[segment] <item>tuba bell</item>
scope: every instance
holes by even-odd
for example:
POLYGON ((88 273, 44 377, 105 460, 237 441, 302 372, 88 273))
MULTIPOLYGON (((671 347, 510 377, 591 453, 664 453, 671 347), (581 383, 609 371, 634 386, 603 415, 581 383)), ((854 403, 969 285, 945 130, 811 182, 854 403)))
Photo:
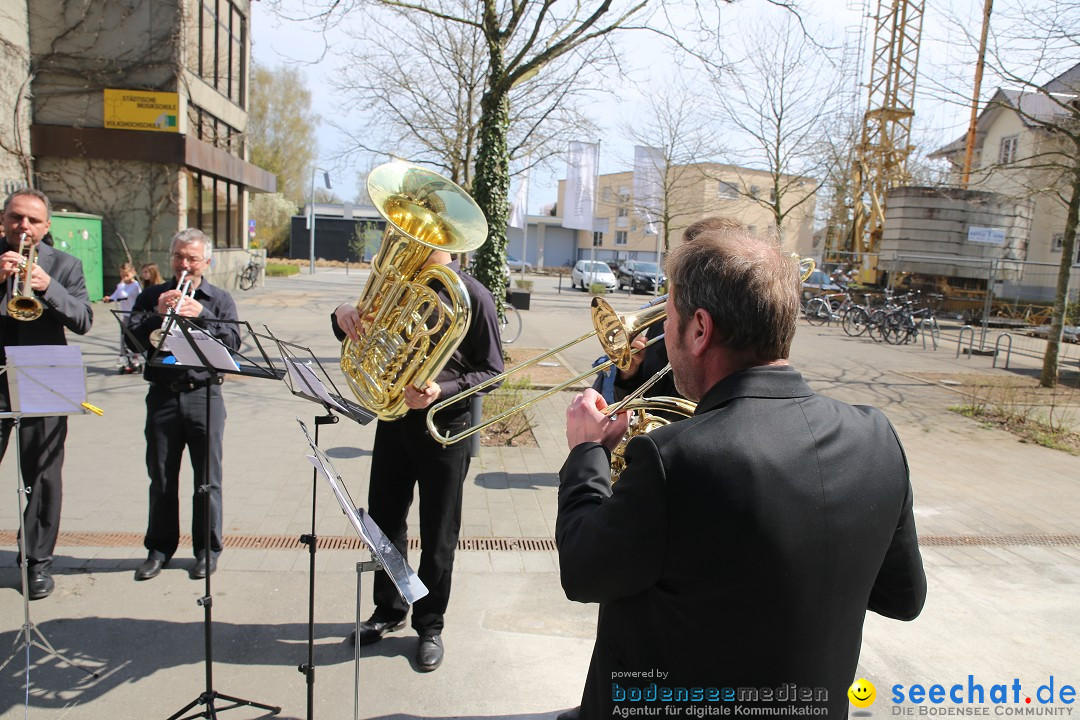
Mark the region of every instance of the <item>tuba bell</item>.
POLYGON ((21 262, 14 278, 12 291, 7 306, 9 316, 20 321, 33 321, 38 319, 43 315, 44 305, 41 300, 34 296, 30 284, 30 277, 36 258, 36 246, 33 241, 27 242, 27 233, 21 233, 18 252, 25 257, 21 262))
POLYGON ((372 262, 371 273, 357 306, 363 330, 359 341, 343 340, 340 366, 357 400, 382 420, 394 420, 405 414, 404 389, 408 384, 421 389, 440 372, 462 340, 470 322, 471 303, 463 282, 453 271, 442 265, 424 266, 433 249, 462 254, 481 246, 487 239, 488 225, 482 210, 462 188, 436 172, 405 162, 396 161, 376 167, 367 178, 368 192, 375 207, 388 223, 378 252, 372 262), (439 296, 441 289, 449 299, 439 296))

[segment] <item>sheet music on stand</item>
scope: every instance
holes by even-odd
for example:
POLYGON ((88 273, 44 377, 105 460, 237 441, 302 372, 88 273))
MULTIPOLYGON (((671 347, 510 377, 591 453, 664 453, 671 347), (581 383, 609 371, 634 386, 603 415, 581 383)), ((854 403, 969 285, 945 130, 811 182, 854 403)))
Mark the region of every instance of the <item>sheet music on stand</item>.
POLYGON ((8 371, 16 377, 9 380, 9 390, 11 406, 20 408, 20 414, 24 417, 82 414, 87 412, 86 404, 87 400, 85 370, 80 345, 14 345, 6 348, 8 371))
POLYGON ((402 597, 407 603, 412 604, 428 594, 428 590, 416 574, 408 565, 397 549, 365 511, 354 504, 339 474, 328 457, 316 445, 303 421, 296 418, 314 454, 306 456, 319 472, 328 482, 339 504, 355 530, 373 556, 382 566, 402 597))
POLYGON ((250 340, 259 354, 258 360, 249 357, 239 350, 231 350, 219 340, 203 330, 194 319, 183 316, 175 316, 173 326, 166 342, 159 347, 147 347, 132 333, 124 316, 132 316, 132 311, 114 311, 123 332, 133 349, 146 355, 148 367, 189 367, 213 369, 218 372, 279 380, 286 372, 275 367, 259 340, 259 334, 254 332, 247 321, 215 319, 216 323, 236 326, 243 346, 245 339, 250 340))
POLYGON ((322 365, 310 349, 278 338, 267 327, 267 338, 277 345, 285 370, 284 382, 293 394, 323 405, 327 410, 333 410, 353 420, 361 425, 365 425, 375 418, 375 414, 358 403, 342 396, 322 365), (310 360, 303 360, 297 357, 297 350, 306 353, 310 360), (320 379, 319 373, 330 382, 330 388, 320 379))

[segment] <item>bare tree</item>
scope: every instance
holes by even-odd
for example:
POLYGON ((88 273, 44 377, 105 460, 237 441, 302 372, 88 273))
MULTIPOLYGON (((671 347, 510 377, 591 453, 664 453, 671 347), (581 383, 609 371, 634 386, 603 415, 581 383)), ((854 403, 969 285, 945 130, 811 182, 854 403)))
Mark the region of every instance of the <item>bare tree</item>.
POLYGON ((482 90, 480 94, 476 151, 470 191, 486 215, 490 229, 487 243, 475 254, 471 270, 500 300, 505 288, 503 274, 509 206, 510 159, 516 145, 511 129, 517 109, 515 89, 532 82, 543 82, 547 73, 558 67, 557 61, 578 52, 577 59, 568 65, 585 64, 596 47, 607 42, 612 32, 632 27, 645 27, 650 0, 598 0, 588 3, 558 4, 550 0, 440 0, 415 2, 404 0, 321 0, 323 22, 333 22, 335 17, 356 12, 369 19, 392 8, 413 17, 424 17, 438 22, 444 33, 452 28, 476 33, 484 54, 482 90))
POLYGON ((732 146, 725 156, 739 180, 731 189, 770 211, 777 227, 783 227, 784 218, 807 202, 811 204, 844 153, 840 148, 844 135, 838 132, 844 109, 836 101, 844 96, 843 87, 848 81, 830 49, 810 38, 798 16, 788 12, 767 20, 743 38, 741 57, 731 62, 731 72, 714 79, 714 97, 726 123, 745 144, 732 146), (741 167, 767 170, 771 186, 765 191, 757 186, 761 176, 740 172, 741 167))
POLYGON ((708 117, 702 110, 696 93, 677 81, 665 82, 647 97, 648 113, 623 124, 623 132, 636 143, 647 148, 644 168, 635 165, 635 175, 643 171, 654 179, 653 190, 640 196, 636 191, 631 201, 631 207, 639 215, 658 226, 657 231, 663 240, 663 251, 668 252, 673 233, 688 224, 687 219, 700 212, 700 203, 688 203, 688 191, 701 180, 705 171, 703 163, 712 159, 719 150, 717 134, 708 117))
MULTIPOLYGON (((344 101, 348 119, 334 124, 349 139, 339 155, 347 158, 360 154, 377 157, 390 154, 434 166, 460 185, 470 188, 479 141, 480 102, 486 83, 487 53, 479 27, 449 24, 440 18, 388 7, 372 17, 373 30, 347 54, 344 71, 332 81, 344 101)), ((511 89, 509 143, 512 162, 529 155, 533 164, 543 164, 563 150, 565 136, 593 134, 595 126, 579 108, 588 90, 596 88, 613 59, 605 46, 596 46, 580 57, 565 56, 511 89)), ((475 4, 458 0, 458 9, 463 16, 478 9, 475 4)))
POLYGON ((1063 335, 1072 265, 1076 256, 1076 241, 1080 200, 1080 63, 1080 6, 1069 0, 1046 0, 1045 2, 1018 6, 996 16, 990 30, 987 48, 987 71, 996 76, 1004 87, 995 93, 987 104, 987 109, 1002 108, 1017 114, 1027 127, 1034 129, 1034 141, 1027 152, 1022 152, 1009 163, 983 163, 979 174, 1004 178, 1012 187, 1034 198, 1047 197, 1064 209, 1064 224, 1049 336, 1040 376, 1040 385, 1053 388, 1058 380, 1060 345, 1063 335))

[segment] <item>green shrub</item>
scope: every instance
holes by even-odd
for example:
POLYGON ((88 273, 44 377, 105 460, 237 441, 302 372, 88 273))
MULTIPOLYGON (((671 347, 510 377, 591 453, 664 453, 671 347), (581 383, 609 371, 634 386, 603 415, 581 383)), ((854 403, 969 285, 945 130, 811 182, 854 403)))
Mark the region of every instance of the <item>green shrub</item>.
POLYGON ((298 274, 300 270, 299 266, 279 263, 268 263, 266 267, 266 275, 270 277, 284 277, 298 274))
POLYGON ((514 285, 519 289, 523 290, 527 292, 531 292, 533 285, 533 280, 528 280, 516 279, 514 285))
POLYGON ((606 294, 607 290, 606 286, 602 283, 594 282, 589 285, 589 291, 591 295, 601 295, 606 294))

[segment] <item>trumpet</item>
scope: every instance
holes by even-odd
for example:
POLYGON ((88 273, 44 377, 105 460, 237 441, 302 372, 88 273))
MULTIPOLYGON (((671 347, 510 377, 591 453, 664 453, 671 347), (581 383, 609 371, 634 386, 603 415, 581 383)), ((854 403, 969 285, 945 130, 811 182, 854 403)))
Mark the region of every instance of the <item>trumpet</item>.
POLYGON ((19 321, 34 321, 42 316, 44 309, 44 304, 32 294, 30 286, 30 277, 36 258, 36 243, 27 241, 27 233, 21 233, 18 252, 25 257, 19 264, 10 299, 7 304, 9 316, 19 321))
POLYGON ((183 270, 179 278, 177 288, 181 295, 175 304, 167 310, 164 316, 162 327, 152 331, 150 335, 150 342, 153 347, 163 351, 167 349, 165 345, 169 334, 175 325, 175 318, 186 298, 194 294, 191 290, 192 282, 185 279, 189 271, 183 270))

